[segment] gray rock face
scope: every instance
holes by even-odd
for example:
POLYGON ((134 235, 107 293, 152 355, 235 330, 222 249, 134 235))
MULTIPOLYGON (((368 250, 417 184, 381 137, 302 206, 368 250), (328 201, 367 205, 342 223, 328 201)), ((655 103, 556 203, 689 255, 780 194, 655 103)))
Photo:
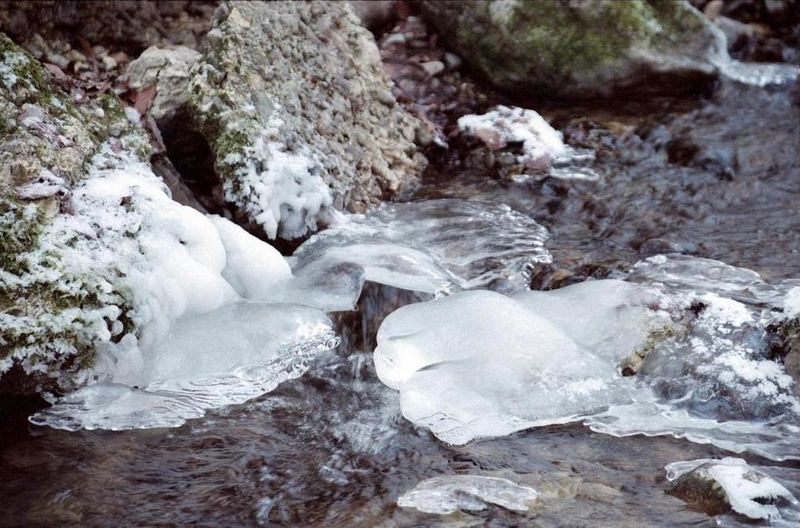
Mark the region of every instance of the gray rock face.
POLYGON ((450 47, 501 89, 533 91, 542 95, 569 98, 604 96, 629 92, 654 93, 678 93, 695 89, 714 80, 718 71, 717 62, 726 56, 725 36, 686 1, 642 0, 619 1, 610 0, 555 2, 533 2, 520 0, 474 1, 469 2, 425 1, 421 3, 427 19, 440 30, 450 47))
POLYGON ((260 226, 270 238, 295 238, 314 230, 330 216, 333 208, 360 211, 412 186, 426 163, 414 142, 421 124, 400 108, 392 95, 373 37, 359 25, 348 3, 296 2, 233 2, 223 4, 217 11, 204 58, 194 66, 186 110, 193 127, 206 138, 215 157, 215 167, 223 185, 225 200, 237 210, 243 223, 260 226))
POLYGON ((66 389, 78 380, 71 375, 87 368, 93 363, 95 343, 112 338, 109 329, 116 320, 118 333, 123 329, 124 296, 110 287, 109 280, 119 272, 106 266, 100 254, 106 243, 101 234, 104 227, 89 222, 74 211, 73 193, 90 174, 91 160, 104 150, 129 152, 131 159, 147 160, 149 144, 145 137, 132 126, 116 96, 107 95, 79 106, 68 96, 51 85, 49 75, 41 65, 0 32, 0 379, 0 392, 28 392, 35 389, 31 383, 66 389), (18 377, 6 375, 14 369, 25 374, 18 377))
POLYGON ((137 90, 141 90, 153 86, 157 86, 157 92, 149 112, 156 119, 162 119, 171 115, 186 102, 190 77, 190 69, 201 57, 200 53, 190 48, 180 46, 173 49, 164 49, 156 47, 151 47, 147 49, 135 60, 129 64, 125 73, 130 87, 137 90))

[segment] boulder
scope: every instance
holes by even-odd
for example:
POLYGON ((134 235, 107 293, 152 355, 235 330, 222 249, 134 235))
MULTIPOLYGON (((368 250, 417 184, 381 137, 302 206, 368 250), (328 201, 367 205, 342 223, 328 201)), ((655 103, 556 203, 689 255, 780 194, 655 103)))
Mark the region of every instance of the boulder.
POLYGON ((144 51, 139 57, 129 64, 125 74, 130 88, 140 91, 153 86, 157 86, 157 91, 149 112, 155 119, 161 119, 172 116, 178 108, 186 102, 190 77, 190 69, 201 57, 200 53, 190 48, 179 46, 171 49, 152 46, 144 51))
POLYGON ((566 2, 531 2, 519 0, 456 2, 455 1, 422 1, 423 14, 440 31, 447 45, 498 88, 509 91, 522 91, 542 96, 564 98, 585 98, 634 93, 680 93, 696 90, 714 81, 718 74, 717 63, 727 57, 725 36, 686 1, 634 0, 622 2, 615 0, 573 0, 566 2))
POLYGON ((182 110, 191 133, 200 133, 211 149, 216 174, 222 183, 225 201, 236 211, 240 222, 263 231, 270 238, 294 239, 317 229, 329 219, 334 208, 359 212, 414 185, 426 163, 415 142, 422 124, 403 110, 393 96, 372 35, 360 25, 348 3, 300 2, 232 2, 223 3, 215 13, 214 28, 208 33, 204 57, 193 67, 188 100, 182 110))
POLYGON ((118 99, 108 94, 78 106, 67 94, 52 86, 49 71, 0 32, 0 377, 0 391, 29 392, 45 380, 51 380, 49 387, 69 387, 72 373, 82 371, 93 362, 93 346, 97 340, 110 339, 109 328, 116 322, 124 328, 123 298, 109 287, 108 277, 114 275, 91 253, 103 244, 94 231, 99 226, 89 226, 77 219, 73 208, 72 193, 87 178, 93 158, 105 149, 129 152, 131 157, 142 160, 149 156, 149 144, 145 136, 134 129, 118 99), (83 248, 82 259, 74 260, 78 248, 83 248), (10 371, 26 374, 22 376, 6 376, 10 371))
POLYGON ((249 278, 261 285, 288 278, 292 273, 279 252, 223 218, 209 216, 173 200, 164 181, 155 175, 149 163, 151 148, 136 111, 125 108, 111 93, 81 100, 80 104, 54 86, 48 70, 0 33, 0 393, 27 394, 39 391, 67 392, 87 384, 113 381, 139 372, 157 344, 167 336, 173 323, 184 315, 204 313, 240 299, 241 281, 249 278))

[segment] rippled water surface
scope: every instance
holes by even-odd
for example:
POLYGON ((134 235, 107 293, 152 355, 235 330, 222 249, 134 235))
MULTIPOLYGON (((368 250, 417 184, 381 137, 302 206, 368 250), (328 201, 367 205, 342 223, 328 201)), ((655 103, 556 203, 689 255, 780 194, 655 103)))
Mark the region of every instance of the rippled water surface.
MULTIPOLYGON (((378 382, 371 355, 376 327, 386 312, 420 298, 388 287, 366 286, 358 313, 336 316, 343 344, 321 356, 306 374, 255 400, 212 412, 175 429, 67 432, 28 424, 25 402, 6 402, 0 446, 0 493, 4 504, 0 526, 216 525, 379 526, 699 526, 711 524, 711 518, 667 493, 663 467, 673 461, 726 456, 720 449, 666 437, 614 437, 591 432, 580 425, 553 426, 455 447, 448 447, 401 417, 397 393, 378 382), (540 491, 540 498, 530 512, 518 513, 499 508, 442 517, 396 507, 398 497, 425 479, 446 474, 476 474, 505 478, 540 491)), ((629 269, 633 263, 652 254, 677 252, 715 259, 756 270, 768 279, 800 278, 800 113, 789 89, 724 87, 713 100, 646 107, 603 108, 553 107, 544 112, 575 146, 598 151, 593 167, 602 177, 596 182, 533 178, 515 182, 462 163, 459 152, 441 153, 414 199, 454 197, 502 202, 544 224, 552 233, 546 245, 554 257, 552 264, 541 264, 534 275, 534 286, 544 287, 629 269)), ((800 463, 772 462, 744 454, 751 463, 762 466, 800 498, 800 463)))

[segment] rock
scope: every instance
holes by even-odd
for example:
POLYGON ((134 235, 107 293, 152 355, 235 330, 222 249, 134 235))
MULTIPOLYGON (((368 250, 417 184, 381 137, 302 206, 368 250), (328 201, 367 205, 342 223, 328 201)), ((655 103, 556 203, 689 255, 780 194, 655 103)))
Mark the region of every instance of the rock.
POLYGON ((115 382, 139 375, 176 320, 186 315, 208 312, 247 296, 257 281, 259 289, 289 278, 292 271, 277 250, 223 218, 207 216, 173 200, 164 181, 155 175, 149 163, 151 146, 135 111, 124 108, 116 96, 81 97, 80 105, 50 84, 51 74, 39 63, 0 33, 0 311, 0 393, 27 394, 40 390, 68 392, 87 384, 115 382))
POLYGON ((149 112, 155 119, 162 119, 171 115, 186 102, 190 78, 190 69, 201 57, 200 53, 190 48, 180 46, 173 49, 163 49, 156 47, 151 47, 145 50, 137 59, 130 63, 125 73, 130 88, 137 90, 142 90, 151 86, 156 86, 156 95, 149 112))
POLYGON ((446 44, 498 88, 563 98, 583 98, 628 93, 682 93, 694 91, 711 83, 718 75, 717 61, 727 59, 725 36, 686 1, 664 2, 656 0, 575 2, 527 2, 516 0, 497 2, 478 0, 471 3, 424 1, 422 6, 425 17, 441 31, 446 44))
POLYGON ((420 124, 395 103, 373 37, 359 25, 348 3, 290 2, 233 2, 223 4, 215 14, 214 29, 208 34, 208 51, 192 70, 191 91, 185 110, 195 131, 200 132, 210 145, 227 202, 237 211, 240 220, 263 230, 269 238, 292 239, 313 231, 328 219, 333 208, 361 211, 414 185, 426 162, 413 142, 420 124))
POLYGON ((98 0, 91 2, 83 2, 79 0, 21 0, 0 4, 0 30, 5 32, 16 41, 27 47, 33 29, 43 34, 49 42, 60 37, 70 42, 77 35, 94 45, 98 43, 139 51, 157 43, 161 45, 171 44, 176 45, 196 46, 200 37, 208 31, 210 14, 216 2, 207 0, 143 2, 135 0, 98 0))
POLYGON ((694 507, 711 515, 718 515, 732 510, 738 514, 754 520, 772 520, 781 518, 778 506, 798 502, 787 489, 764 472, 749 466, 746 461, 740 458, 727 457, 720 460, 703 459, 671 463, 666 466, 667 479, 675 482, 670 493, 681 498, 694 507))
POLYGON ((50 85, 51 76, 41 65, 4 35, 0 34, 0 374, 0 392, 30 392, 38 384, 66 389, 76 380, 70 376, 87 368, 93 363, 95 342, 111 339, 110 328, 114 321, 125 327, 123 296, 110 289, 108 279, 117 272, 98 265, 97 274, 87 274, 83 264, 99 256, 101 241, 94 238, 93 229, 74 216, 72 193, 87 177, 91 160, 105 148, 127 151, 140 160, 149 157, 149 145, 144 135, 132 127, 118 99, 108 94, 79 106, 67 95, 50 85), (11 369, 22 369, 27 376, 14 376, 21 381, 9 388, 6 375, 11 369), (74 249, 83 248, 82 260, 75 259, 74 249))
POLYGON ((392 19, 394 0, 350 0, 350 4, 353 10, 363 25, 367 28, 374 31, 387 24, 392 19))

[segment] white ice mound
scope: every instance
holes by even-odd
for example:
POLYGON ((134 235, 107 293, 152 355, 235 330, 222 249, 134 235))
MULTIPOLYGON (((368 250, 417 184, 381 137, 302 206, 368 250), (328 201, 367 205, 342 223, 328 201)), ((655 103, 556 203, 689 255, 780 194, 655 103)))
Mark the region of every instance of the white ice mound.
POLYGON ((518 163, 532 170, 546 170, 551 177, 565 179, 598 180, 598 175, 586 167, 569 166, 575 162, 594 159, 594 152, 587 150, 577 150, 564 143, 562 134, 549 125, 537 112, 527 109, 499 105, 487 113, 479 115, 472 114, 459 117, 457 124, 462 134, 476 138, 493 150, 505 148, 512 144, 521 144, 522 153, 517 156, 518 163))
POLYGON ((665 467, 668 481, 675 481, 685 475, 693 474, 693 478, 704 480, 713 480, 721 487, 733 511, 752 519, 765 520, 781 519, 779 508, 773 503, 780 502, 797 505, 796 499, 789 490, 764 472, 750 467, 744 459, 727 457, 720 460, 701 459, 671 463, 665 467))
POLYGON ((31 417, 33 423, 67 430, 88 429, 124 429, 180 426, 188 419, 200 417, 208 410, 246 401, 273 390, 282 382, 302 376, 316 356, 335 347, 337 340, 330 321, 324 313, 309 307, 277 304, 235 303, 204 314, 183 318, 173 326, 167 338, 152 350, 141 351, 134 343, 124 343, 108 350, 100 360, 108 363, 113 374, 104 382, 88 386, 57 400, 53 406, 31 417))
POLYGON ((491 504, 515 511, 527 511, 539 496, 538 492, 532 488, 519 485, 507 479, 484 476, 461 475, 435 477, 421 482, 398 498, 398 506, 406 508, 414 508, 422 512, 443 515, 448 515, 460 510, 473 511, 485 510, 491 504))
MULTIPOLYGON (((387 317, 380 328, 374 358, 380 381, 399 390, 402 414, 412 422, 430 429, 439 439, 452 444, 463 444, 477 438, 500 436, 531 427, 579 420, 597 431, 620 436, 636 434, 676 436, 738 452, 748 450, 773 459, 800 459, 800 403, 793 392, 793 381, 769 355, 766 326, 782 313, 761 305, 746 304, 715 293, 688 288, 674 275, 674 287, 659 282, 648 286, 617 280, 590 281, 549 292, 522 292, 511 297, 488 291, 461 292, 438 300, 403 307, 387 317)), ((708 287, 742 298, 754 294, 745 287, 735 288, 712 265, 708 287)), ((693 271, 685 280, 697 286, 704 282, 699 271, 703 262, 682 262, 693 271)), ((644 264, 636 269, 640 277, 658 274, 644 264)), ((651 264, 663 270, 667 263, 658 259, 651 264)), ((733 277, 743 277, 745 270, 732 269, 733 277)))
POLYGON ((404 307, 389 315, 380 328, 374 355, 377 373, 382 382, 401 391, 401 412, 412 422, 430 429, 440 439, 453 444, 463 444, 476 438, 500 436, 531 427, 572 421, 605 410, 609 405, 630 402, 636 390, 617 372, 620 360, 631 353, 651 328, 658 328, 662 316, 642 304, 649 295, 636 285, 610 280, 575 285, 555 292, 523 292, 512 298, 489 291, 461 292, 446 298, 404 307), (634 325, 635 329, 629 337, 620 334, 634 325), (630 294, 622 298, 619 290, 627 290, 630 294), (582 321, 587 331, 577 328, 582 321))
POLYGON ((487 288, 508 292, 527 289, 534 264, 548 262, 552 259, 544 247, 548 232, 532 219, 501 204, 453 199, 442 199, 407 203, 385 204, 366 214, 345 216, 339 223, 313 236, 294 253, 292 268, 299 281, 306 280, 324 291, 327 275, 337 276, 350 275, 350 280, 327 281, 332 292, 331 297, 345 303, 343 309, 350 309, 360 294, 361 281, 365 280, 408 290, 432 294, 478 288, 487 288), (347 288, 351 288, 349 305, 347 305, 347 288))

